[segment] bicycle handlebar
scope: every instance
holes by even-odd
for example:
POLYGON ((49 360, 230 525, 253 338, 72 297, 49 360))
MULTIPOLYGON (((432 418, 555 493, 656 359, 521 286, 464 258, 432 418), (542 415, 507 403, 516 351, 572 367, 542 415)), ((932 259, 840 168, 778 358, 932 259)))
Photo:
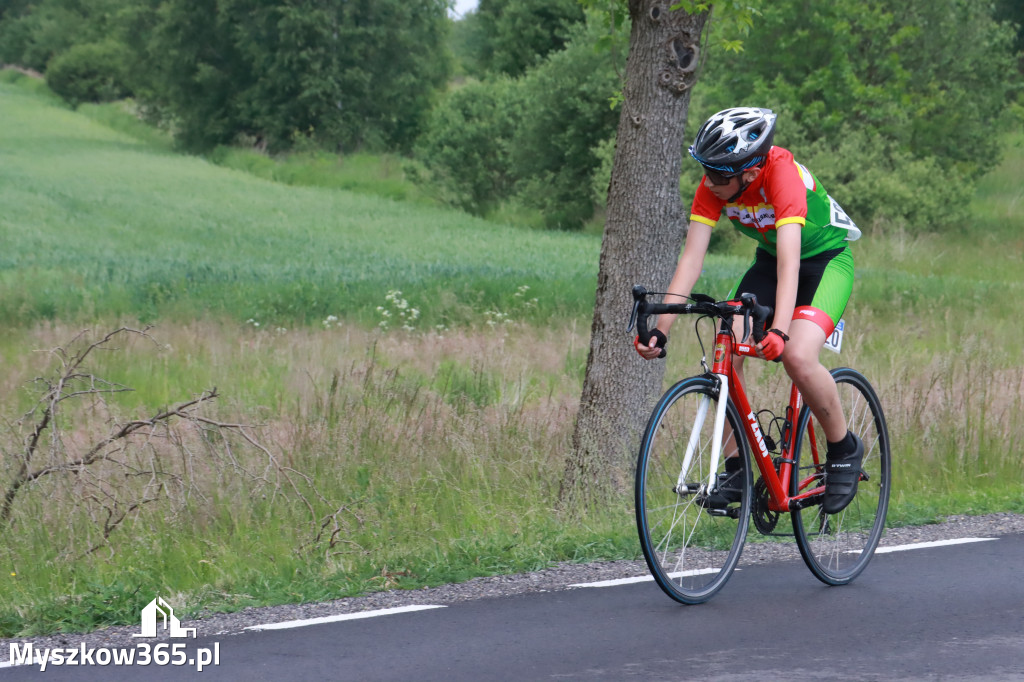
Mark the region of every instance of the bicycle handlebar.
MULTIPOLYGON (((643 285, 635 285, 632 290, 634 302, 627 332, 631 332, 636 327, 640 343, 649 344, 652 334, 648 327, 648 316, 663 314, 697 314, 720 318, 725 321, 730 321, 736 314, 742 314, 744 318, 744 327, 742 343, 746 343, 752 332, 755 343, 759 343, 766 335, 765 323, 773 312, 771 307, 758 304, 755 294, 745 293, 741 294, 738 300, 716 301, 711 297, 703 294, 691 294, 690 298, 694 303, 654 303, 647 301, 646 297, 651 293, 643 285), (751 330, 751 319, 755 323, 751 330)), ((664 347, 659 357, 666 357, 664 347)))

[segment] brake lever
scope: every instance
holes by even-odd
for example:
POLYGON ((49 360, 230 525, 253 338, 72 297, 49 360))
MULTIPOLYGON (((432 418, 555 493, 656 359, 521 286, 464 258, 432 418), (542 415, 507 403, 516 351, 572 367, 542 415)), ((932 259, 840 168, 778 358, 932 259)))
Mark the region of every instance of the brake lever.
POLYGON ((641 302, 644 300, 648 292, 646 288, 641 285, 635 285, 632 290, 632 294, 634 299, 632 310, 626 332, 631 333, 636 325, 641 302))
POLYGON ((744 310, 744 329, 742 343, 747 343, 752 331, 750 323, 752 309, 757 305, 755 295, 748 293, 742 293, 740 297, 744 310))

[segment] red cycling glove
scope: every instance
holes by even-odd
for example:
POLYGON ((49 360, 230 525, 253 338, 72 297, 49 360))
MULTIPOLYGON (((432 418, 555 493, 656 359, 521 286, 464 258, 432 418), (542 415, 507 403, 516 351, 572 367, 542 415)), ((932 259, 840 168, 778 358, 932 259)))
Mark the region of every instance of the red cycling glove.
POLYGON ((786 341, 790 338, 778 329, 770 329, 759 345, 760 353, 765 360, 772 361, 777 360, 782 354, 784 350, 786 341))

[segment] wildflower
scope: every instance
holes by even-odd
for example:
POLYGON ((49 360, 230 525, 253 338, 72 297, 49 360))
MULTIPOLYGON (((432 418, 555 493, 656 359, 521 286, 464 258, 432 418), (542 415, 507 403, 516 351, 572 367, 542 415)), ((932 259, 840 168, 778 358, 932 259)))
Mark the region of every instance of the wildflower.
POLYGON ((484 313, 485 318, 485 323, 492 328, 496 327, 499 324, 510 324, 512 321, 508 314, 493 310, 489 310, 484 313))
POLYGON ((387 306, 377 306, 377 311, 382 319, 378 324, 381 329, 388 330, 392 319, 397 323, 401 323, 401 328, 406 331, 415 331, 414 323, 420 316, 419 309, 412 307, 407 299, 402 296, 401 290, 394 289, 387 292, 385 299, 387 306))

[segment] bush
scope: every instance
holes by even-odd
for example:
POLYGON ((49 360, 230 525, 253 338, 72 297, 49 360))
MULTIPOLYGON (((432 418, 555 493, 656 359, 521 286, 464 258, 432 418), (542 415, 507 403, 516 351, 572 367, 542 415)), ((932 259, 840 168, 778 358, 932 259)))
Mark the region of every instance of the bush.
POLYGON ((568 48, 551 54, 542 63, 514 81, 504 77, 472 83, 452 92, 435 108, 417 146, 417 157, 431 172, 430 180, 441 188, 444 201, 481 215, 501 205, 539 210, 547 227, 578 230, 604 200, 594 201, 596 178, 609 169, 607 162, 619 115, 609 104, 620 85, 612 53, 594 49, 604 34, 604 26, 580 26, 574 27, 568 48))
POLYGON ((603 156, 607 156, 607 141, 614 137, 619 114, 608 102, 621 86, 612 53, 593 49, 601 34, 595 29, 577 29, 570 44, 565 50, 552 54, 546 61, 523 78, 524 113, 523 122, 514 135, 512 162, 518 179, 517 194, 522 202, 543 212, 549 227, 578 230, 594 212, 593 189, 594 176, 601 172, 603 156))
POLYGON ((992 20, 990 4, 960 0, 908 0, 900 4, 880 0, 836 0, 808 14, 799 2, 769 3, 760 16, 758 29, 746 39, 743 53, 712 55, 701 84, 704 117, 727 106, 748 105, 770 107, 780 114, 776 143, 789 149, 816 174, 856 222, 865 223, 896 219, 912 229, 929 230, 960 224, 975 182, 1001 158, 1000 136, 992 134, 1021 81, 1014 67, 1011 29, 992 20))
POLYGON ((521 104, 517 83, 504 77, 490 82, 472 83, 454 91, 434 108, 416 147, 416 156, 429 171, 431 182, 440 188, 445 202, 481 216, 512 194, 514 183, 511 155, 512 138, 521 118, 521 104))
POLYGON ((517 78, 549 55, 565 49, 571 29, 584 21, 584 12, 577 0, 481 0, 476 12, 470 17, 471 27, 479 36, 475 44, 478 66, 485 72, 506 74, 517 78))
POLYGON ((49 62, 46 72, 46 80, 52 90, 74 106, 87 102, 108 102, 123 98, 131 93, 126 83, 127 66, 129 59, 127 48, 120 44, 109 42, 79 44, 56 56, 49 62))
POLYGON ((964 223, 975 187, 971 177, 950 160, 932 156, 917 157, 907 151, 899 149, 892 141, 872 130, 857 129, 848 126, 832 139, 808 143, 795 134, 792 140, 776 138, 780 145, 791 149, 799 161, 809 168, 830 193, 862 228, 873 223, 897 223, 910 232, 925 232, 964 223))

